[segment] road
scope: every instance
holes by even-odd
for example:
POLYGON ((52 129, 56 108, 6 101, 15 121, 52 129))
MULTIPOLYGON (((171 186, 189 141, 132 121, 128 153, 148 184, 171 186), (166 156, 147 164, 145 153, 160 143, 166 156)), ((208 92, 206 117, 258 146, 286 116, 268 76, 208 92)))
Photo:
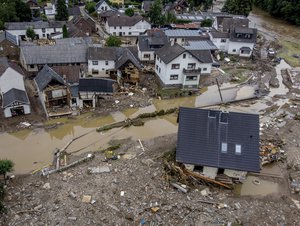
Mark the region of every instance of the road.
POLYGON ((93 21, 95 22, 97 31, 99 36, 104 39, 108 38, 109 36, 110 35, 106 33, 103 29, 99 22, 90 16, 85 10, 85 6, 80 6, 80 9, 81 13, 84 17, 88 17, 89 18, 93 21))

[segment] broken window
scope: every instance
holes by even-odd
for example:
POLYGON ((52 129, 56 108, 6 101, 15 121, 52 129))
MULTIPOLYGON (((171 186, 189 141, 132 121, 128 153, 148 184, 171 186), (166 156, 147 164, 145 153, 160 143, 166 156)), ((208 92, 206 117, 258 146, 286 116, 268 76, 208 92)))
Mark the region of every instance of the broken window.
POLYGON ((227 153, 227 143, 223 142, 221 144, 221 152, 223 153, 227 153))
POLYGON ((235 154, 240 155, 241 155, 241 145, 240 144, 236 144, 235 147, 235 154))
POLYGON ((144 58, 150 59, 150 54, 144 54, 144 58))

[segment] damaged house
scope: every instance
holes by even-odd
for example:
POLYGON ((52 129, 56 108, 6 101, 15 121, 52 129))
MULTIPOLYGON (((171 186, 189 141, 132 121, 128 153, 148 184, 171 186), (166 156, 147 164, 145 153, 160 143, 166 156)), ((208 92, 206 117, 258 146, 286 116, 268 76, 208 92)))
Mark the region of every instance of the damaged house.
POLYGON ((40 99, 48 118, 49 117, 58 116, 70 114, 72 113, 70 107, 70 91, 63 78, 47 65, 45 65, 41 71, 37 75, 34 80, 36 84, 37 88, 38 95, 40 99))
POLYGON ((2 103, 2 108, 4 112, 4 115, 6 118, 14 116, 29 114, 31 113, 30 103, 28 97, 25 87, 24 82, 24 75, 21 69, 17 64, 13 63, 9 63, 6 57, 0 57, 0 100, 2 103))
POLYGON ((117 79, 121 83, 127 83, 138 84, 139 80, 141 65, 139 61, 135 55, 133 50, 128 48, 122 47, 89 47, 87 56, 88 60, 88 73, 93 77, 104 77, 113 79, 117 79))
POLYGON ((200 171, 206 176, 216 180, 220 177, 225 175, 231 178, 237 178, 239 179, 244 178, 247 172, 260 172, 259 145, 259 115, 243 113, 191 108, 180 108, 179 115, 179 123, 176 156, 176 161, 185 164, 188 169, 200 171))

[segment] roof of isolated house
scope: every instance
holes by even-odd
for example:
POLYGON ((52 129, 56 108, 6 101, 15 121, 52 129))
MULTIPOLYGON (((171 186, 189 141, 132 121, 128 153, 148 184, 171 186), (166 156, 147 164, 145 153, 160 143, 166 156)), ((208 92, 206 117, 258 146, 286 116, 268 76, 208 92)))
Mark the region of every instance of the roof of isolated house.
POLYGON ((25 91, 13 88, 7 92, 3 94, 3 101, 2 105, 4 108, 10 105, 16 101, 21 103, 28 104, 29 104, 29 101, 27 95, 25 91))
POLYGON ((187 52, 192 55, 198 60, 203 63, 211 63, 213 62, 210 50, 188 50, 181 46, 177 44, 172 45, 174 46, 168 45, 166 45, 155 52, 161 59, 164 63, 168 64, 169 63, 174 59, 180 55, 185 52, 187 52))
POLYGON ((218 49, 211 40, 201 40, 197 41, 187 41, 185 45, 183 47, 188 50, 216 50, 218 49))
POLYGON ((207 166, 225 169, 229 169, 254 172, 260 172, 259 149, 259 115, 233 112, 224 112, 212 110, 191 108, 180 108, 179 117, 178 138, 177 143, 176 160, 179 162, 201 166, 207 166))
POLYGON ((130 49, 123 47, 89 47, 87 56, 88 60, 102 60, 115 61, 116 63, 115 67, 118 69, 128 61, 129 61, 134 64, 137 68, 141 69, 141 65, 139 61, 136 56, 132 53, 130 49))
POLYGON ((21 54, 23 54, 27 65, 43 64, 72 63, 86 63, 87 59, 86 60, 87 51, 89 43, 88 39, 76 38, 70 38, 68 39, 62 39, 56 40, 56 45, 34 46, 25 46, 21 47, 21 54))
POLYGON ((58 74, 51 68, 47 65, 46 64, 40 72, 39 72, 35 78, 35 81, 40 91, 44 90, 44 89, 50 82, 54 80, 64 85, 65 83, 62 77, 58 74))
POLYGON ((242 28, 238 27, 233 29, 230 33, 230 41, 237 42, 251 43, 255 43, 257 38, 257 29, 253 28, 242 28), (251 38, 240 38, 236 37, 236 34, 250 34, 251 36, 251 38))
POLYGON ((48 22, 44 21, 37 21, 35 22, 9 22, 5 23, 5 26, 6 30, 25 30, 30 27, 35 29, 50 28, 62 28, 65 23, 66 25, 66 22, 62 21, 52 21, 48 22))
POLYGON ((78 91, 81 92, 90 92, 107 93, 113 93, 113 86, 116 82, 115 80, 103 78, 82 78, 79 80, 79 84, 78 91))
POLYGON ((7 40, 11 42, 12 44, 17 45, 18 45, 17 37, 13 35, 6 31, 4 31, 0 33, 0 42, 4 41, 2 40, 7 40))
POLYGON ((141 21, 145 21, 145 20, 142 16, 136 15, 135 15, 131 17, 128 16, 123 14, 116 14, 118 15, 114 15, 108 18, 107 21, 108 25, 113 27, 116 26, 133 26, 139 22, 141 21))

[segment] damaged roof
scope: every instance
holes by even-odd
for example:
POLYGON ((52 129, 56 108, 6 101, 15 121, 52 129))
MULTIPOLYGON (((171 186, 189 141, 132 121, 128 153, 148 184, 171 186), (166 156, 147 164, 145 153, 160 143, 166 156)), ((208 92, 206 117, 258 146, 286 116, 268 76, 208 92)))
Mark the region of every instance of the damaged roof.
POLYGON ((164 63, 167 64, 171 62, 174 59, 183 53, 186 52, 192 55, 198 60, 202 63, 211 63, 213 62, 210 50, 204 49, 190 50, 186 49, 178 44, 174 44, 173 46, 171 45, 166 45, 155 52, 157 56, 159 56, 164 63))
POLYGON ((45 87, 53 80, 58 82, 64 85, 65 83, 62 77, 59 75, 51 68, 47 65, 45 65, 42 70, 38 73, 34 80, 35 80, 36 83, 40 91, 44 90, 45 87))
POLYGON ((113 93, 113 86, 116 82, 115 80, 103 78, 82 78, 79 80, 79 84, 78 91, 81 92, 89 92, 106 93, 113 93))
POLYGON ((10 89, 10 90, 3 94, 3 100, 2 107, 4 108, 10 106, 12 103, 17 102, 25 104, 29 104, 29 102, 27 94, 24 90, 20 90, 15 88, 10 89))
POLYGON ((177 147, 176 154, 176 161, 183 163, 196 165, 199 166, 206 166, 224 169, 229 169, 253 172, 260 172, 259 147, 259 115, 233 112, 225 112, 214 110, 191 108, 180 108, 179 115, 179 121, 177 147))

